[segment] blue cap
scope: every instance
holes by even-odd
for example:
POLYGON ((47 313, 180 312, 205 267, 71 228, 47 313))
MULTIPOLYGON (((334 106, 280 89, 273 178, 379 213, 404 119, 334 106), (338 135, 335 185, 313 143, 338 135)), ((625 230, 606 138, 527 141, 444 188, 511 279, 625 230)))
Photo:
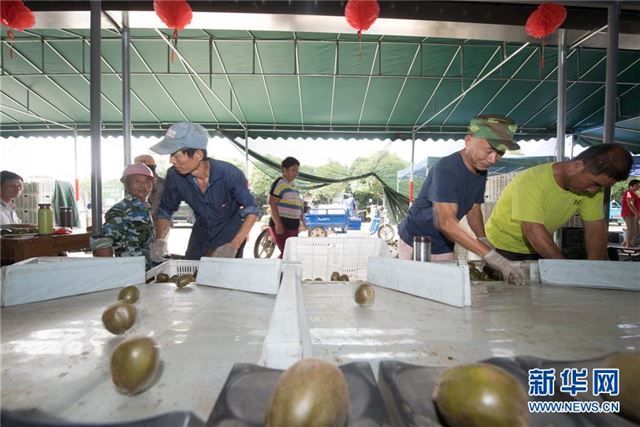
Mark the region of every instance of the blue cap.
POLYGON ((206 129, 202 126, 198 124, 189 122, 179 122, 169 127, 164 137, 161 141, 150 148, 153 151, 159 154, 171 154, 184 148, 201 149, 206 149, 208 143, 209 135, 206 129))

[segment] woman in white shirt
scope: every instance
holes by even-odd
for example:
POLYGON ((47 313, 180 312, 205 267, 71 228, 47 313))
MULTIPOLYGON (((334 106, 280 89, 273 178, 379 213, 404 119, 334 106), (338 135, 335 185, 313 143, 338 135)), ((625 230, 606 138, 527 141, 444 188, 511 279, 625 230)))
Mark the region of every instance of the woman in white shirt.
POLYGON ((23 180, 21 176, 9 171, 4 170, 0 172, 0 193, 0 225, 19 224, 23 221, 17 216, 14 200, 19 196, 23 189, 23 180))

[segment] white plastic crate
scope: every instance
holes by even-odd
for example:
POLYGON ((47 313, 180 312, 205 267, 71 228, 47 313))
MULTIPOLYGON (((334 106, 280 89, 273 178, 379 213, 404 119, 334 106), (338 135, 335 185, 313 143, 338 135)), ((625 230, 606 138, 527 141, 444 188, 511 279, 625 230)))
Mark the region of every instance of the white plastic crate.
POLYGON ((198 260, 170 260, 152 268, 146 272, 146 280, 154 278, 157 274, 164 273, 170 276, 179 275, 191 274, 195 273, 200 263, 198 260))
POLYGON ((325 281, 329 281, 332 272, 336 271, 342 274, 348 275, 351 280, 367 280, 368 257, 392 257, 386 243, 383 239, 363 237, 325 238, 319 237, 294 237, 287 239, 283 258, 283 262, 301 262, 303 279, 311 279, 320 278, 325 281))

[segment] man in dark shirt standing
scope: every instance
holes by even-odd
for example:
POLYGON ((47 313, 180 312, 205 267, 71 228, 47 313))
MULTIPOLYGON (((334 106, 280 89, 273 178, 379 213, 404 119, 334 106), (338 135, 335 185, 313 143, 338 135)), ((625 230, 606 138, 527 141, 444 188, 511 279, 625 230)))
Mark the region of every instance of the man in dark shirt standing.
POLYGON ((173 165, 167 172, 165 184, 157 214, 156 239, 151 248, 151 259, 158 259, 167 254, 167 245, 166 236, 170 227, 171 216, 176 211, 183 200, 193 209, 196 218, 185 255, 186 259, 199 259, 203 256, 211 256, 231 258, 242 257, 242 249, 259 212, 254 199, 247 187, 247 181, 243 173, 236 167, 229 163, 208 158, 206 149, 209 135, 206 129, 197 123, 181 122, 171 125, 162 141, 150 148, 158 154, 170 154, 170 161, 173 165))
POLYGON ((524 285, 525 277, 518 264, 509 261, 495 251, 486 238, 483 216, 480 206, 483 202, 488 169, 502 157, 507 149, 516 150, 520 148, 512 139, 518 126, 509 118, 498 115, 480 115, 472 119, 469 125, 469 132, 465 137, 465 147, 460 151, 443 158, 431 169, 419 195, 411 207, 407 216, 398 227, 400 237, 398 250, 400 259, 411 259, 413 240, 414 236, 427 236, 431 238, 432 261, 453 261, 453 250, 456 243, 481 256, 488 264, 501 272, 506 281, 524 285), (475 238, 470 235, 458 223, 465 215, 475 238))

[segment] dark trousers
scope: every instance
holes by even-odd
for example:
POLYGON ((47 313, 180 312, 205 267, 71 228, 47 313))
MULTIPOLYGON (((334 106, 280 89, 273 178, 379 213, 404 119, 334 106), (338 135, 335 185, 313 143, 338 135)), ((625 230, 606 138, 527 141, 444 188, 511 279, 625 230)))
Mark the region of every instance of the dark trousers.
POLYGON ((283 234, 279 235, 275 234, 275 228, 269 227, 271 237, 275 242, 280 251, 280 255, 279 258, 282 258, 284 251, 286 240, 291 237, 298 237, 298 229, 293 229, 283 228, 283 234))

